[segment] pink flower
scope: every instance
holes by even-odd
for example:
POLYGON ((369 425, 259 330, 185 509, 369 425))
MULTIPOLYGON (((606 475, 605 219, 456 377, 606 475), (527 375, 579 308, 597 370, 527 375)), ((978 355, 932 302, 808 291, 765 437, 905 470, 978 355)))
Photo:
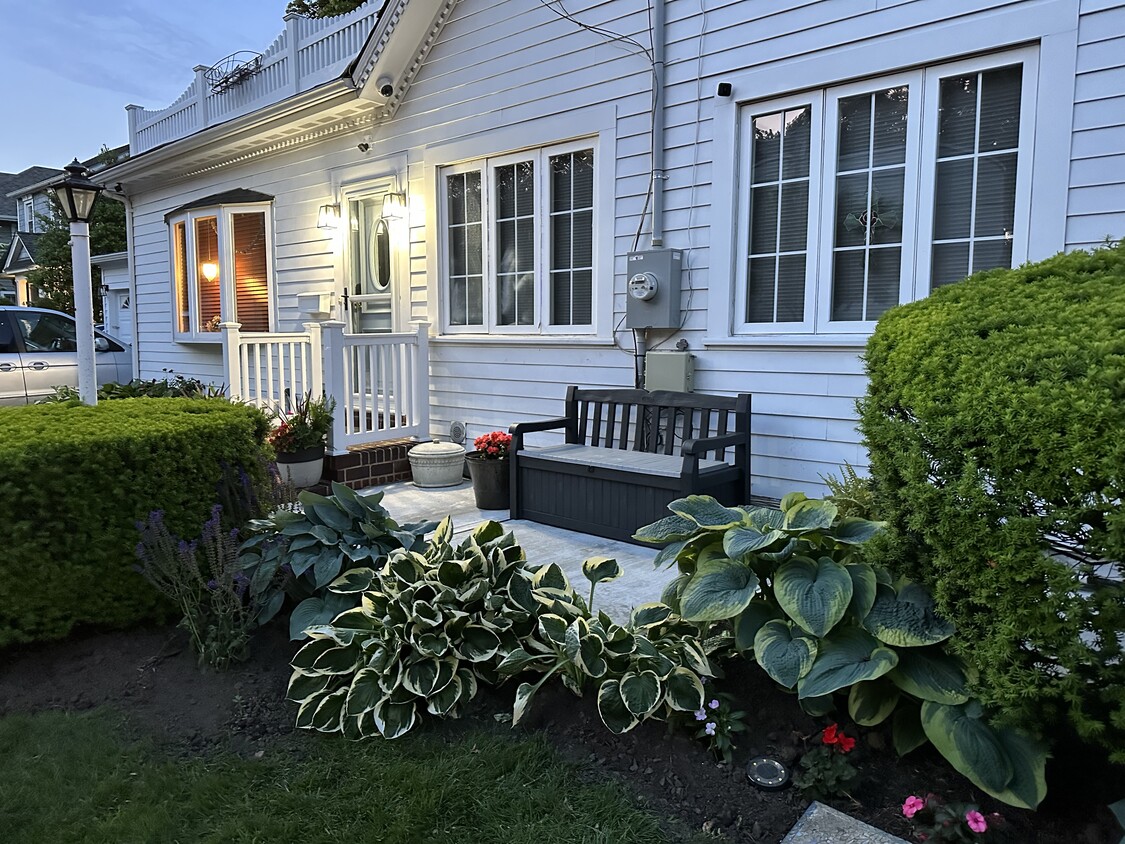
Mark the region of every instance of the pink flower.
POLYGON ((919 797, 910 794, 905 801, 902 808, 902 812, 906 818, 913 818, 915 814, 925 808, 925 802, 919 797))
POLYGON ((979 811, 971 810, 966 813, 965 818, 968 825, 971 830, 976 833, 984 833, 988 827, 985 818, 979 811))

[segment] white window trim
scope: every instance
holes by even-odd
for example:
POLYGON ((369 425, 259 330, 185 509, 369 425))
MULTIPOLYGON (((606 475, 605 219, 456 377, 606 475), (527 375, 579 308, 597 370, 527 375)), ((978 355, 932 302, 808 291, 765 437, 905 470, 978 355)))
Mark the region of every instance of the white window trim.
MULTIPOLYGON (((712 273, 717 277, 738 278, 738 211, 741 144, 739 121, 741 108, 803 90, 823 90, 844 81, 850 68, 863 66, 874 76, 907 68, 953 64, 963 59, 948 54, 949 45, 956 45, 961 56, 980 55, 982 63, 1002 51, 1024 49, 1037 55, 1037 79, 1025 75, 1025 93, 1031 83, 1034 121, 1024 121, 1035 143, 1024 157, 1021 126, 1021 166, 1029 185, 1033 183, 1036 200, 1027 218, 1027 260, 1039 260, 1064 249, 1068 185, 1066 168, 1057 163, 1069 159, 1070 120, 1039 118, 1038 112, 1048 107, 1068 115, 1073 106, 1073 88, 1077 58, 1077 23, 1071 0, 1047 0, 1030 16, 1022 8, 990 9, 943 24, 940 39, 928 28, 900 31, 810 55, 802 55, 720 77, 733 86, 733 96, 713 99, 714 160, 712 207, 712 273)), ((807 333, 741 334, 734 329, 738 314, 735 304, 736 285, 731 281, 725 295, 718 284, 708 298, 706 346, 719 348, 758 347, 852 347, 862 343, 867 334, 816 335, 807 333)), ((1017 201, 1023 195, 1017 181, 1017 201)), ((1007 55, 1001 63, 1011 63, 1007 55)))
POLYGON ((532 337, 551 335, 586 336, 598 333, 598 272, 603 263, 599 241, 599 186, 603 165, 598 139, 593 137, 492 155, 439 168, 437 183, 438 226, 440 235, 440 280, 441 324, 443 333, 499 336, 522 335, 532 337), (553 325, 549 323, 550 279, 550 161, 552 157, 592 149, 594 157, 594 202, 592 216, 592 246, 593 258, 591 323, 583 325, 553 325), (531 325, 500 325, 496 318, 496 218, 490 212, 495 207, 494 190, 496 169, 529 160, 533 162, 535 191, 533 224, 536 249, 533 321, 531 325), (480 325, 454 325, 450 323, 448 309, 448 206, 445 193, 445 177, 475 171, 481 172, 482 251, 484 324, 480 325))
POLYGON ((274 332, 277 325, 272 203, 261 202, 211 206, 193 209, 169 217, 167 222, 168 230, 172 334, 175 342, 194 343, 222 343, 222 332, 205 332, 197 329, 196 322, 199 308, 197 266, 195 250, 195 220, 214 217, 218 220, 217 231, 220 296, 220 322, 233 322, 235 296, 233 238, 228 235, 233 229, 233 215, 260 212, 265 214, 265 238, 269 331, 274 332), (189 329, 186 333, 179 330, 179 303, 176 291, 175 264, 175 226, 181 222, 185 224, 186 272, 185 282, 188 288, 189 329))

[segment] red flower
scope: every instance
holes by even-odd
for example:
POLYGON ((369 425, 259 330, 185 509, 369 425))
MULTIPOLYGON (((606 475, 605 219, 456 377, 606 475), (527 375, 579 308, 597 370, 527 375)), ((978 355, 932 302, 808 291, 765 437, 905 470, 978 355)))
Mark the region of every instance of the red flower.
POLYGON ((822 743, 826 745, 834 745, 838 743, 839 739, 837 732, 838 730, 838 725, 834 723, 824 729, 822 736, 822 743))
POLYGON ((856 739, 840 734, 838 742, 838 747, 842 753, 848 753, 855 747, 856 739))

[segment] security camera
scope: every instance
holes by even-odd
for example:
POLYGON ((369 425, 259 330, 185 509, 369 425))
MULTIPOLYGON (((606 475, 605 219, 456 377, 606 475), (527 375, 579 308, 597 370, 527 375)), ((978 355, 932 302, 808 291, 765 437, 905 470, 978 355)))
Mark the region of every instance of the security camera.
POLYGON ((366 153, 370 148, 369 143, 365 142, 361 142, 356 146, 360 151, 366 153))
POLYGON ((388 76, 382 76, 377 81, 377 88, 380 95, 385 98, 389 99, 394 93, 394 88, 393 79, 388 76))

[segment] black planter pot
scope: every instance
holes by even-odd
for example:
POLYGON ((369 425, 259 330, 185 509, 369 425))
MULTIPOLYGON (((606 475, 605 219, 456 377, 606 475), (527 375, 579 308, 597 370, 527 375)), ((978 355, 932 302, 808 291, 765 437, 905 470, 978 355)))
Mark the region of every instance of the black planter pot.
POLYGON ((465 456, 472 482, 476 506, 483 510, 501 510, 510 509, 510 464, 506 458, 496 459, 484 459, 479 452, 471 452, 465 456))

